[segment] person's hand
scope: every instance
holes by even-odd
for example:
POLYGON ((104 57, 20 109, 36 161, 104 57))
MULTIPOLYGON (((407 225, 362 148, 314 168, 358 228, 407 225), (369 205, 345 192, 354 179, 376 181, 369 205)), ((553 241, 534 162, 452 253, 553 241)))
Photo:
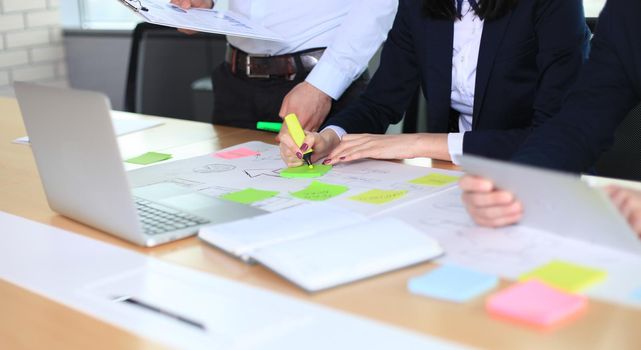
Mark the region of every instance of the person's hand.
POLYGON ((363 158, 386 159, 406 159, 420 157, 431 157, 441 159, 449 159, 449 154, 447 150, 447 134, 410 134, 388 135, 362 134, 349 134, 344 136, 339 146, 334 149, 328 157, 332 165, 341 162, 347 162, 363 158))
MULTIPOLYGON (((205 8, 209 9, 213 8, 214 4, 214 0, 170 0, 170 3, 179 7, 186 10, 192 8, 205 8)), ((185 29, 178 28, 178 31, 190 35, 197 33, 197 31, 185 29)))
POLYGON ((296 145, 294 141, 288 133, 285 133, 280 136, 280 146, 281 157, 288 167, 294 167, 303 165, 303 153, 307 150, 311 148, 313 149, 312 162, 315 162, 320 159, 325 157, 329 152, 341 142, 337 134, 331 130, 325 130, 321 133, 313 132, 308 132, 300 148, 296 145))
MULTIPOLYGON (((285 97, 282 103, 279 114, 282 119, 287 115, 292 113, 296 114, 299 121, 304 130, 316 132, 322 124, 330 111, 332 103, 332 98, 308 82, 301 82, 292 89, 285 97)), ((285 131, 281 131, 279 137, 282 137, 285 131)))
POLYGON ((510 192, 497 189, 493 183, 487 179, 471 175, 465 175, 459 182, 459 186, 464 192, 462 198, 468 212, 473 219, 478 225, 488 227, 500 227, 516 223, 522 218, 523 210, 521 202, 510 192))
POLYGON ((615 186, 606 187, 606 191, 609 195, 612 201, 626 219, 633 230, 641 237, 641 192, 622 188, 615 186))

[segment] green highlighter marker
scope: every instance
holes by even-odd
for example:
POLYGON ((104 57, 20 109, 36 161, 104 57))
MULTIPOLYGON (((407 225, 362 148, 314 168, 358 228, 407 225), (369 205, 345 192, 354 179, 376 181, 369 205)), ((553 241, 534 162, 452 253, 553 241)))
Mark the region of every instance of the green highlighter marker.
MULTIPOLYGON (((300 147, 303 143, 305 138, 305 134, 295 114, 288 114, 284 119, 290 134, 297 146, 300 147)), ((303 155, 303 159, 307 164, 309 168, 313 168, 313 165, 311 161, 311 156, 313 151, 310 147, 303 155)))
POLYGON ((282 127, 282 122, 272 122, 258 121, 256 127, 259 130, 269 131, 272 132, 279 133, 282 127))

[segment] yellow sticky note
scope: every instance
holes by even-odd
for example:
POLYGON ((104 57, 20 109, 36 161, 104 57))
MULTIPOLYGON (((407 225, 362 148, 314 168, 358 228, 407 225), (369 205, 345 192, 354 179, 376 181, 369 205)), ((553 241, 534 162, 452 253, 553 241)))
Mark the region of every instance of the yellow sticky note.
POLYGON ((606 278, 607 274, 605 271, 573 264, 561 261, 553 261, 532 271, 524 274, 519 277, 519 281, 525 281, 535 279, 552 286, 568 292, 579 292, 584 290, 592 285, 600 282, 606 278))
POLYGON ((431 174, 409 181, 410 183, 422 185, 435 187, 439 187, 454 183, 458 181, 459 177, 455 176, 447 175, 439 173, 431 173, 431 174))
POLYGON ((374 204, 378 205, 387 203, 401 198, 409 192, 405 190, 382 190, 374 189, 376 190, 371 190, 349 198, 349 199, 366 203, 370 204, 374 204))

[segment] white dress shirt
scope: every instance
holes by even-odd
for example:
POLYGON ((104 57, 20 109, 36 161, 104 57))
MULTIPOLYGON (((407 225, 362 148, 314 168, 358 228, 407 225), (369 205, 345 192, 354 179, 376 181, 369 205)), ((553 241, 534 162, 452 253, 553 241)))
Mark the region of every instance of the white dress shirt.
POLYGON ((228 37, 228 41, 234 46, 248 53, 276 55, 290 53, 313 48, 327 47, 325 53, 305 80, 334 99, 338 99, 354 80, 362 74, 371 58, 386 38, 396 13, 399 0, 230 0, 229 9, 261 24, 265 27, 287 38, 287 42, 277 42, 235 37, 228 37))
POLYGON ((456 163, 456 156, 463 154, 463 141, 465 132, 472 130, 476 75, 481 40, 483 29, 483 20, 476 16, 469 3, 465 0, 462 9, 463 17, 454 23, 454 33, 452 67, 451 108, 460 113, 458 122, 459 133, 448 133, 448 150, 452 160, 456 163))
MULTIPOLYGON (((462 9, 463 18, 454 22, 453 56, 452 64, 451 108, 460 113, 459 120, 459 133, 448 133, 448 150, 452 160, 456 163, 456 156, 463 154, 463 145, 464 133, 472 129, 476 74, 478 59, 483 28, 483 20, 476 16, 469 3, 465 0, 462 9)), ((332 125, 325 128, 333 130, 341 138, 347 133, 343 128, 332 125)))

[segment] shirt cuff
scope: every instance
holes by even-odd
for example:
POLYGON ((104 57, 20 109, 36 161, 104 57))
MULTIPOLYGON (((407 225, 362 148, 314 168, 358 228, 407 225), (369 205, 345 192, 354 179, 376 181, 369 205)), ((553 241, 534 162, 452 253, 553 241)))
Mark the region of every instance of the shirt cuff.
POLYGON ((463 154, 463 148, 464 132, 462 133, 448 133, 448 150, 453 163, 457 165, 460 165, 457 158, 463 154))
POLYGON ((347 133, 344 129, 338 126, 332 125, 325 127, 321 132, 328 129, 334 131, 340 140, 342 140, 343 136, 345 136, 347 133))
POLYGON ((309 74, 306 79, 307 82, 322 91, 333 99, 338 100, 345 90, 350 86, 354 79, 350 76, 346 74, 341 70, 326 61, 321 60, 318 63, 309 74))

